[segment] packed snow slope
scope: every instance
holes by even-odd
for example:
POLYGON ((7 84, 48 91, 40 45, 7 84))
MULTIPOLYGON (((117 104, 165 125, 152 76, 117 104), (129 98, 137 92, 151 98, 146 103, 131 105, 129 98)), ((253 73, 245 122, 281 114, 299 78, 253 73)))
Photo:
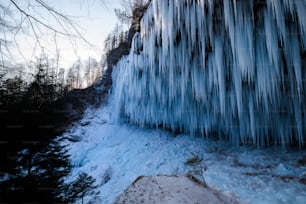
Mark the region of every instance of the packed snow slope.
MULTIPOLYGON (((88 110, 81 121, 77 123, 62 136, 63 142, 68 148, 73 168, 70 176, 64 180, 68 182, 75 180, 83 171, 96 179, 97 190, 100 194, 96 196, 88 196, 84 197, 84 203, 107 204, 113 203, 119 195, 123 193, 132 183, 139 176, 173 175, 189 173, 201 180, 205 180, 207 185, 222 192, 229 197, 237 197, 240 203, 261 204, 280 204, 284 203, 301 204, 306 204, 306 152, 287 149, 275 148, 262 149, 243 146, 235 147, 222 140, 211 139, 203 140, 203 138, 184 134, 175 135, 171 132, 160 129, 141 128, 128 124, 115 124, 112 120, 113 109, 108 106, 99 109, 88 110)), ((178 182, 179 186, 173 189, 188 187, 186 183, 178 182)), ((163 199, 158 196, 155 200, 163 199)), ((82 203, 80 199, 77 203, 82 203)))
POLYGON ((132 48, 130 54, 121 60, 114 69, 113 77, 114 87, 116 119, 127 118, 138 125, 161 126, 168 128, 208 136, 211 132, 228 139, 234 144, 251 144, 255 145, 270 144, 278 144, 285 145, 292 144, 303 146, 306 138, 306 35, 306 0, 153 0, 141 22, 141 33, 137 33, 134 37, 132 48))

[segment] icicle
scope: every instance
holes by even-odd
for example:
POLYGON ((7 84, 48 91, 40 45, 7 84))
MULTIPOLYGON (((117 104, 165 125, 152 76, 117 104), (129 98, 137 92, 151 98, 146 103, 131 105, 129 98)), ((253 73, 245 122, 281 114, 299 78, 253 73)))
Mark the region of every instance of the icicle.
POLYGON ((114 68, 113 77, 114 116, 117 122, 121 118, 127 118, 138 125, 161 126, 176 130, 180 130, 196 134, 203 134, 207 135, 211 132, 217 133, 220 137, 227 138, 235 145, 250 143, 255 145, 272 144, 284 144, 294 143, 302 146, 306 138, 305 104, 306 74, 305 67, 306 37, 306 0, 295 1, 289 0, 266 0, 264 4, 256 0, 241 1, 233 0, 152 0, 151 5, 141 20, 141 33, 134 36, 130 54, 126 57, 122 58, 114 68))

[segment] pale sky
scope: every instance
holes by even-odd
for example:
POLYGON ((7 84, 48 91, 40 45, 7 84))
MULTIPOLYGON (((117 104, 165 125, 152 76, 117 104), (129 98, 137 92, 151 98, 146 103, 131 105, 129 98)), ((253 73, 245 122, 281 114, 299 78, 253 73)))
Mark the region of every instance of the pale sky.
MULTIPOLYGON (((83 61, 90 56, 95 58, 99 61, 103 53, 103 43, 105 38, 113 29, 117 21, 116 17, 114 13, 114 8, 120 8, 120 0, 44 0, 50 5, 67 15, 73 16, 80 28, 82 34, 89 42, 96 47, 91 47, 81 40, 77 40, 72 43, 66 38, 57 38, 57 46, 61 56, 60 61, 60 66, 67 68, 80 57, 83 61)), ((20 51, 14 50, 12 53, 17 56, 16 58, 19 63, 28 59, 32 59, 40 52, 39 48, 33 56, 33 49, 35 46, 33 36, 20 35, 17 40, 21 52, 24 57, 18 56, 20 51)), ((54 36, 53 32, 46 32, 41 36, 43 40, 42 43, 45 48, 45 52, 49 53, 50 56, 54 55, 56 50, 54 36)), ((47 21, 48 23, 48 16, 47 21)))

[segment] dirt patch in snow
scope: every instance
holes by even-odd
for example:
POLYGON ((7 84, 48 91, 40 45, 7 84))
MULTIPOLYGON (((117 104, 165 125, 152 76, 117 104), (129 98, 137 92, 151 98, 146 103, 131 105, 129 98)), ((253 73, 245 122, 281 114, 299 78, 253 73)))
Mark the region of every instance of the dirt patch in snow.
POLYGON ((157 175, 159 176, 147 177, 138 177, 128 189, 126 189, 124 193, 119 196, 115 202, 115 204, 131 203, 136 204, 140 203, 159 204, 167 203, 168 204, 199 204, 203 203, 210 204, 208 203, 215 204, 228 203, 235 204, 239 203, 235 197, 226 195, 216 190, 209 187, 205 187, 201 182, 190 178, 190 176, 185 175, 173 176, 157 175))

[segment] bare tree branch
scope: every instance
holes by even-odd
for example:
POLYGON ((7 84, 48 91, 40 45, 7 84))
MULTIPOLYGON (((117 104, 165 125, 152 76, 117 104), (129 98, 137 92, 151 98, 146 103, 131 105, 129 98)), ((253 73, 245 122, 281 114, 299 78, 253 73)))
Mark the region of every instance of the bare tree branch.
MULTIPOLYGON (((13 0, 10 0, 15 7, 23 14, 29 19, 32 19, 48 29, 53 31, 62 35, 74 37, 78 37, 78 36, 71 34, 62 32, 56 29, 55 28, 48 25, 37 18, 35 16, 31 15, 19 7, 17 3, 13 0)), ((32 27, 33 30, 33 28, 32 23, 31 23, 30 23, 32 27)), ((31 22, 31 20, 29 21, 31 22)))
MULTIPOLYGON (((80 26, 74 21, 73 16, 70 16, 60 11, 52 6, 44 0, 30 0, 26 1, 12 0, 7 0, 0 3, 0 48, 1 55, 0 60, 2 61, 6 59, 15 61, 12 57, 10 50, 12 44, 21 57, 25 59, 25 57, 22 53, 17 39, 25 33, 30 33, 26 36, 32 36, 34 40, 33 45, 33 51, 32 58, 36 52, 38 47, 42 49, 47 49, 46 40, 46 32, 53 32, 55 36, 62 36, 69 40, 73 48, 75 53, 77 53, 76 46, 77 39, 93 48, 98 49, 85 38, 80 31, 80 26), (11 40, 14 43, 10 43, 11 40)), ((102 4, 105 0, 100 0, 102 4)), ((59 41, 55 40, 56 44, 59 41)))

